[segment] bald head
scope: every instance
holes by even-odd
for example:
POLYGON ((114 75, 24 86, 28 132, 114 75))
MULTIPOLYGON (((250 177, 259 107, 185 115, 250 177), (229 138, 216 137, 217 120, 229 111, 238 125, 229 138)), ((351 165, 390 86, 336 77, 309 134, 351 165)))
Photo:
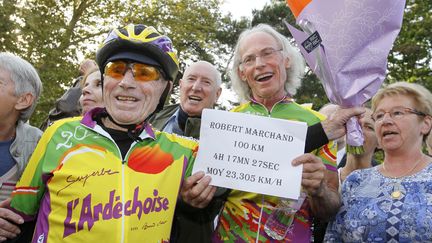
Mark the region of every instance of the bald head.
POLYGON ((203 74, 204 72, 206 77, 215 81, 217 87, 221 86, 221 74, 216 68, 214 65, 206 61, 198 61, 194 63, 193 63, 188 67, 185 70, 183 78, 188 76, 199 71, 200 70, 201 70, 203 74))
POLYGON ((180 81, 180 107, 190 116, 201 116, 202 110, 205 108, 213 108, 221 93, 221 74, 211 63, 204 61, 199 61, 192 64, 185 70, 183 78, 180 81))

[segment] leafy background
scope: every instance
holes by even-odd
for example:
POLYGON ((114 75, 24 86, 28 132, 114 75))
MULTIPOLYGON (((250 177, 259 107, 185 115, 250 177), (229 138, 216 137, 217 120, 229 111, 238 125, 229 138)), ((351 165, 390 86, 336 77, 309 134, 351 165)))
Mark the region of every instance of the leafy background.
MULTIPOLYGON (((282 23, 282 18, 293 24, 294 18, 283 0, 273 0, 262 9, 253 11, 253 18, 234 19, 230 14, 223 14, 221 8, 222 0, 128 0, 0 0, 0 50, 14 53, 24 58, 33 64, 39 72, 44 88, 36 110, 30 121, 34 126, 39 126, 55 103, 78 74, 79 63, 86 57, 93 58, 98 45, 103 39, 108 31, 114 27, 131 23, 142 23, 155 26, 158 30, 170 36, 179 54, 182 72, 188 63, 198 60, 206 60, 217 65, 228 88, 230 87, 227 72, 236 40, 242 29, 261 23, 270 24, 286 35, 291 36, 282 23)), ((407 0, 403 25, 402 29, 389 56, 387 83, 403 80, 422 84, 432 91, 432 0, 407 0)), ((328 101, 319 80, 308 70, 302 86, 295 97, 299 103, 313 103, 313 108, 318 109, 328 101)), ((235 100, 219 109, 235 105, 235 100)), ((175 94, 171 102, 175 101, 175 94)))

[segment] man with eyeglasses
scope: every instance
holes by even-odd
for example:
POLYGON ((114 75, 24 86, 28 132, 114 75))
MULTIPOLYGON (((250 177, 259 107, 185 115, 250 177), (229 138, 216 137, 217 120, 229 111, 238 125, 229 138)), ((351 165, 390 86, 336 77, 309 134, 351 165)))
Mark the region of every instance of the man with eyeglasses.
POLYGON ((338 111, 337 121, 321 122, 322 116, 318 113, 303 107, 295 103, 292 97, 300 85, 304 70, 304 62, 299 52, 295 50, 287 39, 271 27, 265 24, 261 24, 242 32, 236 44, 231 79, 233 88, 243 103, 231 111, 305 122, 309 125, 305 151, 308 153, 286 163, 291 163, 295 166, 303 163, 302 186, 302 196, 298 199, 303 201, 300 208, 282 208, 292 213, 292 219, 279 225, 284 228, 275 229, 270 225, 265 225, 268 219, 275 209, 291 203, 277 197, 233 190, 229 194, 220 216, 217 228, 213 236, 213 242, 310 242, 312 234, 311 227, 313 217, 327 220, 336 213, 340 205, 338 190, 338 179, 336 171, 335 150, 327 138, 334 139, 342 136, 345 132, 343 125, 350 116, 361 114, 365 110, 357 109, 338 111))
POLYGON ((201 173, 190 175, 199 144, 193 140, 154 130, 147 121, 151 114, 162 107, 167 94, 178 71, 178 62, 170 38, 160 34, 152 27, 131 24, 111 31, 97 52, 96 59, 101 71, 103 80, 103 97, 106 108, 96 108, 87 112, 83 118, 70 118, 58 121, 48 128, 42 137, 20 181, 14 191, 10 206, 27 220, 37 216, 37 223, 32 242, 94 242, 102 240, 106 243, 117 242, 169 242, 172 221, 177 198, 180 193, 185 201, 198 208, 205 207, 213 196, 216 188, 209 186, 210 178, 201 173))

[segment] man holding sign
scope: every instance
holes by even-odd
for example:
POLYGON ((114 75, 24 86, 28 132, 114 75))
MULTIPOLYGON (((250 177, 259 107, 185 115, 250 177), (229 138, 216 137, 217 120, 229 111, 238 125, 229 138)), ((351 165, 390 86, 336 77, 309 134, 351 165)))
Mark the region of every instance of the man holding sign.
MULTIPOLYGON (((200 128, 201 124, 201 115, 204 108, 213 108, 217 102, 222 90, 220 86, 222 82, 220 73, 214 65, 205 61, 197 61, 185 69, 183 77, 179 80, 179 103, 173 105, 165 106, 164 109, 153 116, 149 121, 154 127, 162 131, 199 139, 200 128)), ((215 217, 219 212, 224 201, 216 198, 206 207, 201 209, 196 208, 192 208, 181 200, 177 201, 176 210, 174 216, 174 224, 170 239, 171 242, 200 242, 202 243, 211 242, 211 236, 214 229, 213 222, 215 217)))
MULTIPOLYGON (((321 122, 321 117, 318 113, 303 107, 295 103, 292 98, 300 84, 304 69, 304 62, 299 52, 294 49, 286 38, 269 26, 261 24, 251 29, 245 30, 240 36, 235 49, 234 64, 231 75, 233 87, 242 100, 247 101, 232 111, 289 120, 305 122, 309 126, 321 122)), ((338 195, 335 151, 331 150, 332 146, 327 144, 309 154, 302 155, 291 162, 293 166, 302 164, 303 168, 301 184, 303 194, 307 196, 295 211, 293 220, 287 225, 288 229, 281 239, 270 235, 264 227, 268 218, 276 208, 283 200, 279 197, 247 192, 236 190, 232 190, 226 202, 213 239, 217 242, 231 241, 260 242, 279 240, 283 242, 309 242, 311 238, 311 232, 310 228, 313 217, 325 219, 335 214, 341 202, 338 195)), ((284 161, 288 164, 292 161, 284 161)))

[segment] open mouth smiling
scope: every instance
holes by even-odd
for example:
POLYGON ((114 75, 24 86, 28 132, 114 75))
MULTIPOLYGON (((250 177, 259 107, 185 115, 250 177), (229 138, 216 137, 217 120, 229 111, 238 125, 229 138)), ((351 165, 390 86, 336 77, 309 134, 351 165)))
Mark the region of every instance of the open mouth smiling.
POLYGON ((189 100, 198 102, 202 101, 202 98, 197 96, 191 95, 192 96, 188 96, 189 100))
POLYGON ((263 73, 265 74, 260 74, 256 76, 255 75, 255 80, 258 82, 264 82, 269 80, 273 77, 273 73, 263 73))
POLYGON ((118 96, 115 98, 119 101, 126 101, 133 102, 137 101, 137 99, 133 97, 127 96, 118 96))

